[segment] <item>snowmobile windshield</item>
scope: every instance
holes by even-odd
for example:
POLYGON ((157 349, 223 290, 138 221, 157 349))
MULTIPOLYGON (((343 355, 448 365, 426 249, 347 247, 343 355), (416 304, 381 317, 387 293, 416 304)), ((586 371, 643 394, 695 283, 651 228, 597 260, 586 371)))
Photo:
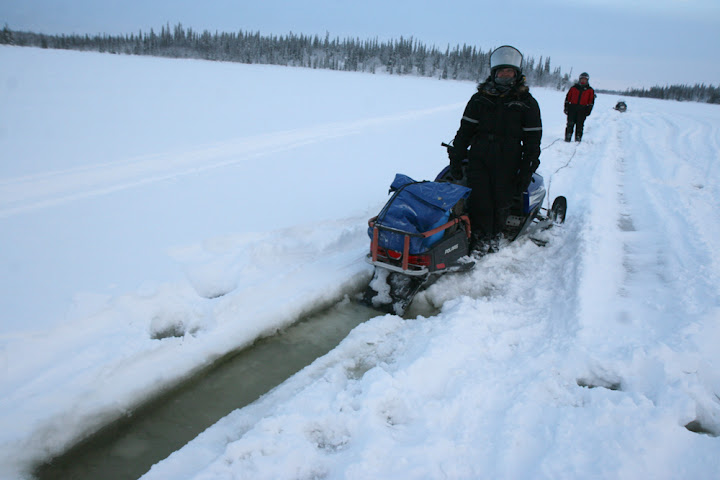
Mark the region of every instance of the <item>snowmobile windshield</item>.
POLYGON ((504 66, 513 67, 520 70, 521 68, 523 56, 518 50, 511 46, 503 46, 498 48, 491 54, 490 61, 490 65, 493 70, 499 67, 504 66))

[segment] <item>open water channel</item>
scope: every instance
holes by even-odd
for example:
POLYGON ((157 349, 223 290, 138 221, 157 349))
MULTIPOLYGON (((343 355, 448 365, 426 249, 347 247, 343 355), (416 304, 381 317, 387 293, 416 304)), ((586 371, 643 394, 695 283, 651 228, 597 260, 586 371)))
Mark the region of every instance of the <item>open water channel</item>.
POLYGON ((129 415, 106 426, 68 451, 36 469, 34 475, 39 480, 71 479, 76 480, 136 480, 144 474, 156 463, 166 458, 230 412, 249 404, 297 372, 337 346, 354 327, 380 314, 376 311, 356 303, 346 301, 304 318, 289 328, 271 337, 260 339, 250 347, 228 355, 211 367, 189 379, 177 387, 139 407, 129 415))

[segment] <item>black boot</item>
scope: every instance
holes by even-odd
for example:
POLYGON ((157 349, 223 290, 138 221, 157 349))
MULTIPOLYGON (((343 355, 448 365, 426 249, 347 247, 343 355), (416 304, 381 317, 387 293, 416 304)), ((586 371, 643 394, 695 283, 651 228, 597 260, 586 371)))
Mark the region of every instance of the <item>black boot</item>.
POLYGON ((498 234, 494 236, 489 240, 488 248, 488 252, 486 253, 495 253, 499 251, 500 245, 500 239, 502 238, 502 234, 498 234))
POLYGON ((575 137, 575 141, 577 142, 581 142, 581 138, 583 138, 579 135, 576 135, 575 137))
POLYGON ((490 241, 489 237, 481 235, 476 235, 474 234, 471 239, 470 246, 471 255, 478 257, 481 257, 489 253, 490 247, 490 241))
POLYGON ((565 142, 570 142, 572 138, 572 133, 566 133, 565 138, 565 142))

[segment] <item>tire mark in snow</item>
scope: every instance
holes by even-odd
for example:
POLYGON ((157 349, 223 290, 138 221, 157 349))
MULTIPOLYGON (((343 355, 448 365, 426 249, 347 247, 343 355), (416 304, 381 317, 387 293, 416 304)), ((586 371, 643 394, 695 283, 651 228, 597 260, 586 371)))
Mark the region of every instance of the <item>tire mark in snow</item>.
POLYGON ((711 179, 718 178, 719 171, 717 150, 712 150, 710 136, 718 133, 706 123, 697 119, 687 118, 680 122, 670 115, 646 115, 636 123, 644 125, 633 133, 632 143, 637 146, 636 164, 634 176, 639 179, 634 184, 643 214, 651 219, 654 236, 666 253, 664 257, 658 259, 658 267, 664 270, 664 278, 674 280, 674 292, 683 292, 685 309, 707 294, 720 295, 720 278, 717 273, 720 269, 720 230, 717 223, 709 220, 715 218, 720 207, 720 192, 716 183, 711 179), (657 152, 662 152, 665 158, 656 159, 657 152), (709 139, 705 141, 697 140, 698 136, 709 139), (696 260, 705 257, 701 264, 696 260), (679 279, 677 272, 683 272, 679 279))
POLYGON ((458 108, 459 104, 403 112, 391 115, 353 121, 331 123, 237 139, 182 153, 167 153, 137 157, 125 161, 100 164, 95 163, 91 166, 0 180, 0 219, 26 212, 76 200, 111 193, 117 191, 244 162, 257 158, 291 150, 307 145, 360 133, 365 129, 392 123, 402 122, 458 108))
MULTIPOLYGON (((618 259, 622 277, 615 279, 615 294, 623 301, 615 302, 611 317, 624 326, 625 332, 645 332, 644 336, 659 334, 651 324, 678 324, 674 321, 656 322, 659 317, 678 314, 686 309, 677 303, 677 272, 682 270, 675 257, 682 254, 685 249, 673 244, 676 238, 684 238, 692 229, 677 224, 677 219, 684 223, 683 215, 674 212, 672 196, 668 196, 661 182, 663 165, 680 166, 684 160, 678 156, 677 161, 655 160, 658 151, 666 152, 670 157, 677 144, 672 135, 679 127, 668 125, 666 120, 656 113, 645 118, 624 118, 615 124, 616 132, 607 138, 608 143, 614 143, 617 147, 613 155, 605 159, 614 166, 617 185, 611 215, 616 225, 611 229, 609 224, 605 224, 605 243, 614 243, 616 256, 605 257, 618 259), (658 148, 659 140, 665 143, 658 148)), ((690 239, 685 238, 679 242, 687 245, 690 239)))
POLYGON ((717 395, 703 378, 715 374, 710 365, 690 360, 699 347, 697 340, 716 333, 717 308, 708 307, 707 297, 720 298, 720 280, 718 276, 720 244, 716 223, 713 219, 718 206, 717 187, 702 173, 716 167, 706 163, 717 156, 712 141, 699 141, 715 128, 701 119, 687 118, 681 121, 664 111, 647 113, 631 120, 627 117, 618 138, 625 156, 617 161, 618 173, 621 180, 619 237, 622 241, 624 277, 615 311, 617 321, 607 324, 606 331, 596 339, 596 344, 615 344, 615 353, 611 350, 598 360, 598 369, 608 372, 627 370, 620 382, 622 390, 643 395, 660 409, 667 408, 668 397, 676 403, 671 414, 690 431, 715 435, 719 432, 717 395), (686 398, 695 405, 695 418, 688 423, 687 412, 681 413, 686 398), (671 394, 662 393, 661 382, 670 386, 671 394), (637 344, 649 345, 642 352, 636 349, 637 344))

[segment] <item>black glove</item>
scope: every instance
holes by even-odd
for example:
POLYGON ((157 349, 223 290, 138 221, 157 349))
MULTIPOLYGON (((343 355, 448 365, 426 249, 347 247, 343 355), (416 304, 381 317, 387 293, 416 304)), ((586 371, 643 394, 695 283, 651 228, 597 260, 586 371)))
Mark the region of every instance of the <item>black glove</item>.
POLYGON ((564 105, 564 114, 566 114, 567 115, 569 110, 568 109, 568 105, 566 102, 564 105))
POLYGON ((516 190, 518 193, 522 193, 527 190, 532 180, 532 173, 528 172, 521 172, 517 179, 516 190))
POLYGON ((448 145, 447 147, 448 157, 450 161, 457 160, 461 162, 467 157, 467 148, 460 148, 453 145, 448 145))
POLYGON ((462 179, 464 175, 462 167, 462 161, 454 160, 450 160, 450 173, 454 180, 458 180, 462 179))
POLYGON ((586 116, 590 116, 593 108, 593 106, 591 105, 587 107, 587 112, 586 116))
POLYGON ((450 144, 447 148, 448 156, 450 160, 450 173, 454 180, 460 180, 463 176, 463 172, 462 165, 464 160, 467 156, 467 149, 461 149, 450 144))
POLYGON ((531 182, 534 181, 533 174, 539 166, 540 161, 536 159, 528 163, 519 173, 516 186, 518 193, 525 192, 528 188, 531 182))

